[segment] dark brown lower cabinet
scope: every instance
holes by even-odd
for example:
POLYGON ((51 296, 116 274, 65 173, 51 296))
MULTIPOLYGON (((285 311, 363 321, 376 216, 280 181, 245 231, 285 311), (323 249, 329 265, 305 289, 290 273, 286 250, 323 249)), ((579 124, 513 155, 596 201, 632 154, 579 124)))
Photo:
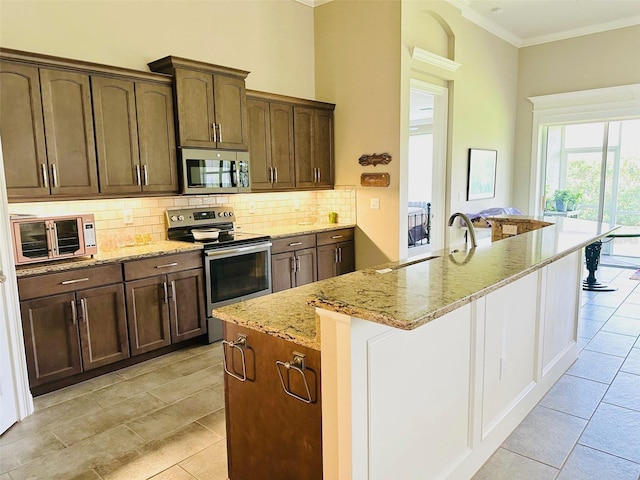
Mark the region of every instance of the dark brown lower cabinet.
POLYGON ((311 283, 317 280, 316 269, 316 247, 296 251, 274 254, 271 256, 272 268, 272 291, 275 292, 311 283))
POLYGON ((50 296, 21 302, 21 311, 30 386, 37 386, 124 359, 129 358, 129 351, 123 289, 121 283, 76 292, 50 296))
POLYGON ((317 247, 318 265, 318 281, 351 272, 355 270, 355 254, 353 241, 349 241, 336 244, 325 245, 317 247))
POLYGON ((206 333, 206 313, 204 305, 204 275, 202 269, 195 269, 166 275, 170 291, 170 310, 171 338, 173 344, 206 333))
POLYGON ((126 296, 129 327, 129 334, 131 354, 136 355, 169 345, 171 342, 168 305, 169 301, 169 293, 165 275, 130 282, 126 282, 126 296))
MULTIPOLYGON (((322 422, 320 352, 259 332, 225 322, 223 326, 225 341, 235 341, 240 333, 246 336, 246 343, 242 348, 245 364, 246 380, 242 381, 225 373, 225 396, 227 431, 227 447, 229 478, 233 480, 275 479, 322 480, 322 422), (305 364, 302 372, 280 366, 275 362, 291 362, 296 354, 303 354, 305 364), (279 374, 279 368, 285 385, 294 396, 285 392, 279 374)), ((239 346, 235 348, 223 345, 227 369, 243 379, 242 357, 239 346)))

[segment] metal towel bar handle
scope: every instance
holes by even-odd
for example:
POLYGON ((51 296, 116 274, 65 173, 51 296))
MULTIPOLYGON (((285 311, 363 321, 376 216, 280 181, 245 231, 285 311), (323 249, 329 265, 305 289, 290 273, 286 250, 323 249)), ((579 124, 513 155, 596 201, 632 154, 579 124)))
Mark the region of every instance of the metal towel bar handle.
POLYGON ((308 404, 312 403, 312 399, 305 373, 306 365, 305 355, 298 352, 293 352, 293 358, 291 362, 276 361, 276 366, 281 383, 286 394, 303 402, 308 404), (285 383, 281 367, 282 366, 288 371, 294 371, 299 373, 302 377, 306 392, 306 398, 291 391, 287 384, 285 383))
POLYGON ((244 350, 247 345, 247 339, 246 335, 242 334, 238 334, 238 338, 234 341, 222 340, 223 350, 223 367, 225 372, 232 377, 244 383, 247 379, 246 368, 246 364, 244 350), (227 356, 227 351, 226 346, 230 347, 232 353, 234 348, 240 351, 242 362, 242 376, 241 376, 234 372, 230 371, 228 367, 227 356))

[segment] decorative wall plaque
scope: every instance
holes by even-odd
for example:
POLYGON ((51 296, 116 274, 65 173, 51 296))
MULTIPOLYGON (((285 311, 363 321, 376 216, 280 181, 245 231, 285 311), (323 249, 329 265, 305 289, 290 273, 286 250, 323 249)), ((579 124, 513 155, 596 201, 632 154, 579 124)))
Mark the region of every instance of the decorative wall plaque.
POLYGON ((373 153, 375 154, 369 155, 363 154, 359 159, 360 165, 364 166, 373 165, 374 167, 380 164, 385 165, 391 163, 392 157, 387 153, 377 154, 373 153))
POLYGON ((361 176, 361 186, 378 187, 388 187, 390 184, 390 173, 362 173, 361 176))

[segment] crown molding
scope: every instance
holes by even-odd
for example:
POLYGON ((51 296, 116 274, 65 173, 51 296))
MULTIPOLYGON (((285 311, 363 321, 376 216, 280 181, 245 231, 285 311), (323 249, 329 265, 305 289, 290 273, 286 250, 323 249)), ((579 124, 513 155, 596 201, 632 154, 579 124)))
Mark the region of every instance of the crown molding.
POLYGON ((314 8, 321 5, 331 2, 333 0, 293 0, 297 2, 308 6, 314 8))
POLYGON ((445 69, 454 73, 462 64, 449 59, 433 53, 418 47, 413 47, 411 53, 412 59, 434 66, 445 69))
POLYGON ((587 106, 594 108, 595 105, 629 103, 640 109, 640 84, 625 85, 570 92, 529 97, 527 98, 534 106, 534 110, 542 110, 573 107, 587 106))

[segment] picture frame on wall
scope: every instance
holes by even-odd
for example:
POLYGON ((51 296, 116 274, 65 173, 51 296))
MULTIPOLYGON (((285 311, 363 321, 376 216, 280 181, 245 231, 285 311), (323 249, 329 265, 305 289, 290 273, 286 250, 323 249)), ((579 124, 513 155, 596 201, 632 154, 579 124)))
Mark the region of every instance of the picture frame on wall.
POLYGON ((497 150, 478 149, 472 148, 469 151, 467 201, 491 198, 495 197, 496 172, 497 162, 497 150))

